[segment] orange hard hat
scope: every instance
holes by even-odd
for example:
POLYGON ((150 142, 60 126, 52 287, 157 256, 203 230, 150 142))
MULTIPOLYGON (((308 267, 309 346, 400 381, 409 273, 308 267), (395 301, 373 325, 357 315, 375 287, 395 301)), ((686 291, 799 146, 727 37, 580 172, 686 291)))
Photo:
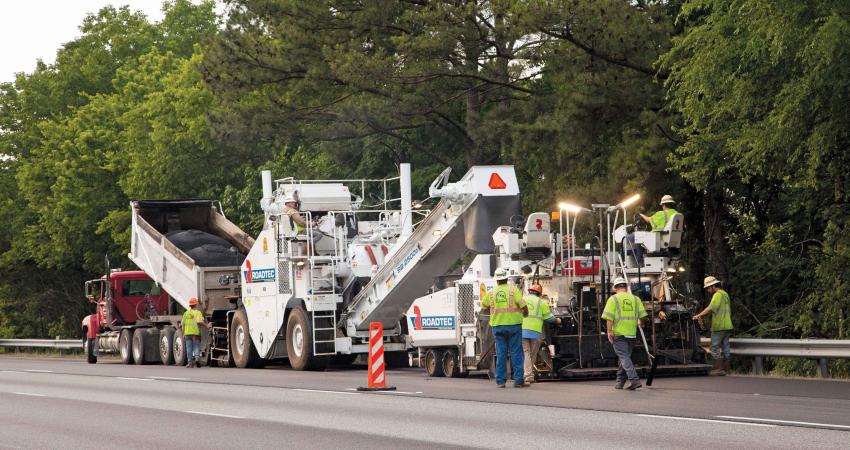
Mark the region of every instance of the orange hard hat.
POLYGON ((528 289, 529 292, 535 291, 538 295, 542 294, 543 290, 542 286, 539 284, 532 284, 528 289))
POLYGON ((198 298, 194 297, 193 297, 189 299, 188 304, 191 306, 195 306, 199 304, 199 302, 198 298))

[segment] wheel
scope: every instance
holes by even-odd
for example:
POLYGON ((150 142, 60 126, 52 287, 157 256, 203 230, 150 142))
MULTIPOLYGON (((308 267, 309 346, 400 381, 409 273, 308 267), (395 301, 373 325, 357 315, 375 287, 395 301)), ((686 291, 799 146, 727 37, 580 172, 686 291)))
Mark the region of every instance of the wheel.
POLYGON ((385 362, 385 369, 393 369, 410 367, 408 353, 405 351, 396 351, 392 352, 384 352, 385 362))
POLYGON ((287 330, 286 339, 288 359, 292 368, 298 370, 324 370, 328 365, 330 358, 326 356, 315 356, 313 353, 313 338, 312 329, 308 317, 308 313, 300 307, 295 307, 290 314, 287 323, 287 330))
POLYGON ((172 354, 175 365, 183 366, 187 363, 185 347, 185 342, 182 330, 176 330, 172 338, 172 354))
POLYGON ((146 364, 145 344, 146 330, 142 329, 138 329, 133 333, 132 344, 132 352, 133 360, 136 365, 142 365, 146 364))
POLYGON ((443 356, 443 350, 437 349, 430 349, 426 352, 425 359, 425 364, 426 374, 430 377, 444 377, 445 375, 442 362, 443 356))
POLYGON ((159 344, 159 353, 161 361, 163 365, 171 365, 175 364, 173 347, 174 345, 174 338, 176 330, 172 326, 167 326, 163 328, 158 340, 159 344))
POLYGON ((133 336, 133 329, 125 328, 120 332, 119 337, 119 351, 122 363, 127 364, 133 364, 133 356, 131 348, 133 336))
POLYGON ((444 374, 449 377, 456 378, 460 377, 461 372, 459 366, 459 360, 457 352, 455 349, 448 349, 444 351, 443 356, 441 362, 444 374))
POLYGON ((89 364, 93 364, 97 363, 96 345, 96 339, 85 339, 84 342, 85 352, 87 357, 87 361, 89 364))
POLYGON ((230 343, 230 349, 235 365, 240 368, 263 368, 266 362, 260 358, 254 346, 249 333, 249 328, 247 314, 242 308, 235 313, 231 324, 230 343))

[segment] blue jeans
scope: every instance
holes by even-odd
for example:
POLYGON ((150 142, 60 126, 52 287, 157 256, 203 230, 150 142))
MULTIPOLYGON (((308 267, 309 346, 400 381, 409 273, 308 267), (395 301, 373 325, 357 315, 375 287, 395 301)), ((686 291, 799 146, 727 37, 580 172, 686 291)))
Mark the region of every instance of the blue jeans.
POLYGON ((185 347, 187 362, 196 361, 200 359, 200 346, 201 348, 200 340, 200 336, 196 335, 185 335, 185 347))
POLYGON ((711 335, 711 352, 713 360, 717 360, 722 357, 730 360, 730 340, 731 330, 725 330, 723 331, 713 331, 711 335))
POLYGON ((614 350, 618 357, 619 361, 617 376, 617 383, 625 383, 626 379, 634 383, 639 381, 638 375, 631 359, 631 356, 635 338, 629 338, 622 336, 615 336, 614 339, 613 346, 614 350))
POLYGON ((505 325, 492 327, 493 333, 495 339, 496 361, 496 381, 498 385, 505 385, 507 377, 507 367, 508 352, 510 355, 514 384, 524 384, 523 369, 524 360, 521 340, 522 332, 522 327, 519 325, 505 325))

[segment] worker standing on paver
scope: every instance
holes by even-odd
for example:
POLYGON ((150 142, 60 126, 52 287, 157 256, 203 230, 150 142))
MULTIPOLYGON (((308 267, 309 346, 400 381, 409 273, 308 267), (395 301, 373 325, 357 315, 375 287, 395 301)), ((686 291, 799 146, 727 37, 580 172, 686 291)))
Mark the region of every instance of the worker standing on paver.
POLYGON ((638 330, 640 320, 648 315, 641 301, 635 296, 628 292, 626 279, 617 276, 612 284, 616 293, 607 300, 602 317, 606 321, 607 329, 607 337, 619 359, 619 365, 615 389, 623 389, 627 378, 630 383, 626 389, 633 390, 643 387, 631 359, 632 351, 638 330))
POLYGON ((183 314, 180 326, 183 332, 187 362, 186 367, 200 367, 199 362, 200 358, 201 344, 200 331, 199 326, 204 326, 209 328, 209 324, 205 322, 202 314, 197 308, 199 301, 196 297, 189 298, 189 309, 183 314))
POLYGON ((543 290, 542 286, 538 284, 533 284, 528 289, 529 294, 525 298, 528 314, 523 320, 522 325, 522 346, 524 358, 524 380, 526 384, 530 384, 534 382, 534 373, 533 369, 542 340, 543 336, 543 322, 560 324, 560 318, 555 318, 551 311, 547 300, 541 297, 543 290))
POLYGON ((676 204, 671 195, 664 195, 661 200, 660 203, 662 210, 654 213, 651 217, 640 213, 640 216, 643 220, 651 225, 653 231, 663 231, 665 227, 672 217, 674 215, 678 213, 672 206, 676 204))
POLYGON ((712 313, 711 336, 711 352, 714 364, 710 374, 716 376, 723 376, 730 371, 730 338, 733 327, 731 317, 731 302, 728 293, 722 289, 720 280, 712 276, 704 278, 704 287, 712 296, 709 306, 692 318, 696 321, 707 314, 712 313))
POLYGON ((529 314, 522 293, 516 286, 508 284, 509 275, 506 269, 500 268, 493 274, 498 285, 485 295, 481 302, 481 308, 490 310, 490 324, 494 336, 496 355, 496 377, 497 387, 504 388, 507 378, 507 359, 509 353, 513 371, 513 378, 515 387, 524 387, 523 370, 522 329, 523 317, 529 314))

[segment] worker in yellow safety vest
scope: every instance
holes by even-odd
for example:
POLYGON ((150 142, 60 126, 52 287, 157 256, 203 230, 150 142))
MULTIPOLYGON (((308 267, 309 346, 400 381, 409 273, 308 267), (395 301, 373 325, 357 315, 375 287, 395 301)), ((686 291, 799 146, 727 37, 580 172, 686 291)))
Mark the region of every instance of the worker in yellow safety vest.
POLYGON ((187 361, 186 367, 200 367, 199 362, 200 358, 201 346, 200 331, 199 326, 204 326, 208 328, 211 326, 204 320, 203 314, 198 309, 199 302, 197 298, 193 297, 189 299, 189 308, 183 315, 178 327, 182 329, 184 340, 184 349, 187 361))
POLYGON ((660 203, 662 210, 654 213, 651 217, 640 213, 640 216, 643 220, 651 225, 653 231, 663 231, 665 227, 672 217, 674 215, 678 213, 672 206, 676 204, 671 195, 664 195, 661 200, 660 203))
POLYGON ((306 232, 307 228, 311 226, 311 224, 300 210, 297 196, 297 192, 290 192, 284 198, 284 202, 285 208, 281 214, 288 217, 293 230, 298 235, 309 235, 311 240, 312 245, 308 245, 305 241, 301 247, 304 255, 311 253, 316 256, 315 243, 322 238, 322 234, 317 229, 312 229, 310 234, 306 232))
POLYGON ((554 317, 549 307, 548 301, 542 297, 543 289, 540 284, 533 284, 528 289, 529 294, 524 298, 528 309, 528 315, 523 319, 522 326, 522 345, 524 357, 524 379, 526 384, 532 384, 535 380, 533 369, 543 338, 543 323, 551 323, 560 324, 562 319, 554 317))
POLYGON ((496 355, 496 366, 495 371, 497 387, 504 388, 507 378, 507 361, 509 352, 513 371, 513 378, 515 387, 525 387, 523 376, 523 354, 521 342, 523 317, 527 315, 528 311, 521 291, 514 285, 508 284, 509 274, 507 270, 500 268, 495 271, 494 277, 497 283, 496 287, 486 294, 481 301, 481 308, 490 310, 489 322, 494 336, 496 355))
POLYGON ((627 378, 630 383, 627 390, 634 390, 642 387, 631 357, 632 351, 641 319, 648 315, 640 299, 628 292, 626 279, 617 276, 612 284, 616 293, 607 300, 602 317, 606 322, 608 340, 613 346, 619 360, 619 364, 615 389, 623 389, 627 378))
POLYGON ((692 317, 695 321, 712 312, 711 337, 711 352, 714 364, 710 375, 723 376, 730 370, 730 338, 733 327, 731 317, 731 301, 727 292, 721 288, 721 281, 711 275, 704 279, 704 287, 712 296, 709 306, 699 313, 692 317))

